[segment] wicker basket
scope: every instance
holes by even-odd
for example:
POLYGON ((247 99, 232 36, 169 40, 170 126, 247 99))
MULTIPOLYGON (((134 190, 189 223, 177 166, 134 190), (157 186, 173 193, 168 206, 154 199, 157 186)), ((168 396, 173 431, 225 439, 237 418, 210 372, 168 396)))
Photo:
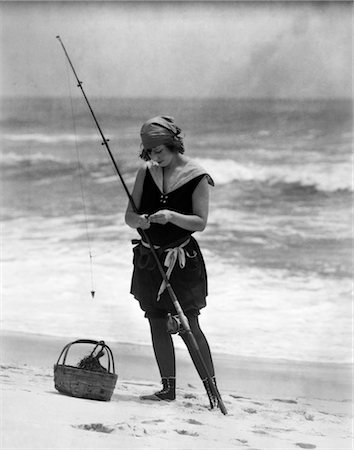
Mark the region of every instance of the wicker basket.
POLYGON ((113 393, 117 380, 118 376, 115 372, 114 360, 111 349, 102 341, 89 340, 85 339, 80 339, 66 345, 63 349, 59 357, 57 362, 54 366, 54 381, 55 387, 59 392, 76 397, 105 401, 109 401, 113 393), (87 370, 65 364, 69 349, 73 344, 91 344, 95 345, 94 349, 91 354, 92 354, 99 348, 106 351, 108 362, 107 372, 96 372, 91 370, 87 370), (59 362, 62 357, 62 363, 59 362))

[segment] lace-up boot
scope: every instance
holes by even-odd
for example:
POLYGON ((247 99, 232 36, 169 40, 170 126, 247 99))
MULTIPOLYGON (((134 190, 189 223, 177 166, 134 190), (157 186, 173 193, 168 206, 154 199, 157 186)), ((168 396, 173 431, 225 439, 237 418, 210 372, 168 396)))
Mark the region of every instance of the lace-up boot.
POLYGON ((176 391, 175 380, 174 376, 169 378, 162 378, 162 390, 161 390, 150 395, 144 395, 140 397, 140 399, 145 400, 162 401, 160 400, 170 401, 175 400, 176 396, 176 391))
MULTIPOLYGON (((210 408, 213 409, 218 406, 218 401, 212 390, 211 386, 210 385, 209 379, 205 378, 207 379, 202 380, 209 399, 210 404, 210 408)), ((212 377, 212 381, 215 387, 216 387, 216 381, 215 377, 216 376, 212 377)))

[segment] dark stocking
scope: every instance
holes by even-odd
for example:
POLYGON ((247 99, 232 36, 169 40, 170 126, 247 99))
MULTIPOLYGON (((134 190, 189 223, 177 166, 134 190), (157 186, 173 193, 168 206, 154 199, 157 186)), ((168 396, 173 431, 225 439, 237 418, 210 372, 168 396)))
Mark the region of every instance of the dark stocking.
POLYGON ((174 347, 171 335, 167 332, 166 327, 166 318, 150 318, 149 320, 152 338, 152 342, 156 360, 160 371, 161 378, 171 378, 175 377, 176 370, 175 367, 175 356, 174 347))
MULTIPOLYGON (((210 349, 207 341, 205 336, 200 328, 199 323, 198 316, 192 316, 187 318, 188 319, 191 330, 196 340, 200 350, 202 356, 210 376, 212 377, 215 375, 214 370, 210 349)), ((208 376, 198 357, 197 353, 194 348, 190 343, 186 334, 182 333, 181 335, 187 347, 193 361, 197 369, 199 375, 201 379, 205 379, 208 376)))

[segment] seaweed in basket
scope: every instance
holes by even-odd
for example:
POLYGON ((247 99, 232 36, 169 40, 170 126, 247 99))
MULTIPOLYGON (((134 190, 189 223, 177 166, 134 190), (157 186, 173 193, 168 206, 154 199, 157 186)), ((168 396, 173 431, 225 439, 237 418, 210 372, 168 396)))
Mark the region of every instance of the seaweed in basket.
POLYGON ((77 366, 78 368, 91 371, 98 372, 108 372, 106 368, 102 366, 99 360, 105 353, 104 350, 100 350, 98 354, 94 356, 92 353, 89 355, 80 360, 80 361, 77 366))

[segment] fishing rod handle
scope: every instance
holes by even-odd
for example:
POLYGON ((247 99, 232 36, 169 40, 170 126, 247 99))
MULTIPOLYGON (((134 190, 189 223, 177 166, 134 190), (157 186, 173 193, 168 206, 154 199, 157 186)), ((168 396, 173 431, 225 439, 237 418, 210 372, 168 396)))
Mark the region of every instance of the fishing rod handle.
POLYGON ((186 329, 186 334, 192 346, 195 350, 200 363, 204 370, 206 375, 210 389, 212 393, 215 397, 217 399, 217 403, 219 408, 224 415, 229 414, 225 406, 219 391, 210 374, 205 362, 203 358, 198 344, 191 330, 189 328, 188 332, 186 329))

